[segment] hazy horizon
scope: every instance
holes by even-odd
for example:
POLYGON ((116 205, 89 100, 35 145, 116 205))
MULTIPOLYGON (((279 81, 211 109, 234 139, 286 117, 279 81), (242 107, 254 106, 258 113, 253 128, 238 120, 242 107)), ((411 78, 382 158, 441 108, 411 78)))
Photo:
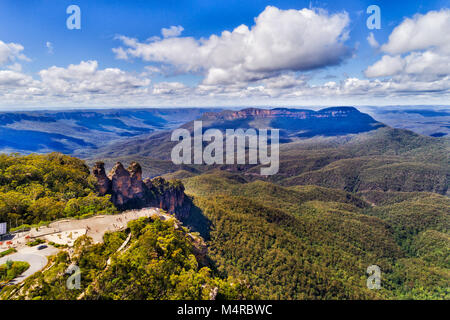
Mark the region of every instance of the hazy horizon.
POLYGON ((398 108, 399 110, 408 109, 412 109, 417 110, 421 108, 432 108, 435 110, 446 110, 450 109, 450 104, 448 105, 308 105, 304 106, 300 105, 246 105, 238 106, 240 105, 230 106, 192 106, 188 105, 182 106, 126 106, 128 107, 120 106, 110 106, 100 107, 96 106, 88 107, 33 107, 16 109, 4 108, 0 107, 0 112, 16 113, 25 112, 43 112, 50 111, 48 112, 71 111, 94 111, 98 110, 102 111, 107 110, 134 110, 157 109, 215 109, 219 110, 224 109, 238 109, 255 108, 268 109, 281 108, 304 109, 318 110, 320 109, 332 107, 354 107, 358 109, 373 108, 398 108))

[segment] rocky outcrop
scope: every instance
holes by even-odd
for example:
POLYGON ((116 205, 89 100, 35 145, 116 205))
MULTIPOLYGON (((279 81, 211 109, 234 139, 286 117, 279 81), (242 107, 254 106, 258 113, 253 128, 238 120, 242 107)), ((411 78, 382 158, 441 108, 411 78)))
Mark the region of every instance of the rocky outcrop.
POLYGON ((187 218, 190 209, 190 205, 186 206, 186 202, 190 203, 185 195, 184 190, 184 186, 179 180, 171 181, 170 182, 160 177, 152 179, 145 179, 144 183, 148 191, 149 190, 155 195, 158 202, 158 206, 164 210, 172 213, 175 212, 180 219, 187 218))
POLYGON ((147 207, 158 207, 175 215, 180 219, 185 219, 189 214, 191 203, 189 198, 185 196, 183 184, 179 181, 168 181, 160 177, 142 180, 142 167, 137 163, 133 161, 127 169, 118 161, 107 176, 104 167, 104 163, 98 161, 93 168, 92 172, 97 181, 97 190, 100 195, 111 194, 111 200, 119 210, 136 209, 147 207))
POLYGON ((146 191, 142 179, 142 170, 139 164, 132 162, 127 171, 119 161, 113 168, 108 175, 108 178, 111 182, 111 201, 119 208, 124 208, 128 209, 145 207, 148 201, 146 198, 146 191))
POLYGON ((93 168, 92 173, 97 179, 97 192, 100 194, 109 194, 111 191, 111 182, 108 178, 105 171, 103 162, 96 162, 96 163, 93 168))

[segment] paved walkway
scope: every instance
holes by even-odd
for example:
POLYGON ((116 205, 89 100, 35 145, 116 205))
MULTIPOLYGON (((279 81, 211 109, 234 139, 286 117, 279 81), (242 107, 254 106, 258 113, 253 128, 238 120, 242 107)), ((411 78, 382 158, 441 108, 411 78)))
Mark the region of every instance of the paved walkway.
POLYGON ((16 284, 22 282, 27 278, 37 272, 41 270, 46 266, 48 261, 47 257, 57 253, 58 249, 50 246, 46 248, 41 250, 37 250, 38 246, 29 248, 25 248, 16 253, 0 258, 0 265, 5 264, 7 260, 16 261, 20 261, 27 262, 31 265, 26 271, 17 277, 13 280, 8 283, 10 284, 16 284))
POLYGON ((143 217, 148 217, 156 215, 164 219, 168 219, 172 216, 160 213, 160 210, 156 208, 146 208, 144 209, 127 211, 120 214, 112 215, 100 215, 85 219, 75 220, 64 220, 51 223, 47 229, 40 229, 39 232, 34 232, 32 236, 34 237, 39 236, 39 233, 45 233, 50 230, 58 232, 70 231, 82 229, 86 229, 86 235, 93 239, 94 243, 98 243, 103 241, 103 235, 107 232, 113 232, 123 230, 127 227, 128 222, 143 217))
MULTIPOLYGON (((48 261, 47 257, 56 254, 59 250, 49 245, 48 247, 42 250, 38 250, 39 245, 34 247, 28 247, 25 245, 28 240, 26 236, 33 238, 46 238, 51 241, 57 240, 71 246, 76 238, 81 235, 85 234, 93 239, 94 243, 98 243, 103 241, 103 237, 106 232, 113 232, 122 230, 126 228, 129 221, 135 220, 144 217, 157 216, 163 220, 174 218, 170 215, 161 213, 158 208, 146 208, 144 209, 127 211, 120 214, 95 216, 90 218, 77 220, 73 219, 60 220, 52 223, 47 227, 34 228, 29 232, 22 233, 19 237, 15 237, 13 244, 19 252, 0 258, 0 264, 4 264, 7 260, 16 261, 24 261, 30 263, 30 268, 15 279, 10 282, 10 284, 16 284, 21 282, 36 272, 40 271, 46 266, 48 261)), ((122 245, 125 246, 130 237, 122 245)), ((6 245, 2 250, 7 249, 6 245)))
POLYGON ((7 250, 10 246, 19 249, 25 247, 27 242, 35 238, 45 238, 50 241, 54 241, 55 243, 72 245, 78 236, 85 234, 93 239, 94 243, 98 243, 103 241, 103 235, 107 232, 113 232, 122 230, 126 228, 128 222, 143 217, 148 217, 156 215, 164 220, 171 219, 171 215, 161 213, 158 208, 145 208, 143 209, 127 211, 122 213, 114 215, 101 215, 79 220, 75 219, 69 219, 61 220, 50 223, 48 227, 44 226, 37 228, 33 228, 29 231, 18 234, 11 240, 11 244, 9 246, 5 240, 0 247, 0 251, 7 250), (55 235, 58 239, 54 239, 55 235))

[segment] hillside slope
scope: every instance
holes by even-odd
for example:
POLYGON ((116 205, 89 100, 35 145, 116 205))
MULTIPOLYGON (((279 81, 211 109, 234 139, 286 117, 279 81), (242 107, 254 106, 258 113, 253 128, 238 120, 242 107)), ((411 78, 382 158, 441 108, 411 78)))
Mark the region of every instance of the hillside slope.
POLYGON ((129 223, 126 231, 105 234, 103 243, 93 244, 90 238, 83 236, 77 239, 73 250, 63 250, 57 255, 52 257, 48 267, 42 272, 37 273, 29 278, 23 284, 5 287, 0 294, 0 299, 67 300, 84 299, 107 300, 111 299, 130 300, 155 299, 240 299, 253 297, 246 284, 236 279, 220 279, 207 267, 203 265, 202 240, 194 235, 189 235, 185 229, 180 229, 178 222, 143 218, 129 223), (65 285, 70 276, 64 272, 72 265, 76 265, 80 268, 82 279, 80 287, 72 290, 65 285), (126 242, 127 236, 131 236, 130 241, 126 242))
MULTIPOLYGON (((138 157, 144 169, 144 175, 150 177, 182 170, 191 174, 199 174, 219 168, 224 170, 247 174, 249 179, 266 179, 286 186, 299 185, 317 185, 354 192, 373 190, 394 191, 448 193, 450 181, 450 139, 421 136, 410 131, 387 127, 353 108, 329 108, 316 112, 305 110, 279 109, 266 110, 260 109, 247 109, 239 111, 224 111, 217 113, 205 113, 202 118, 204 130, 211 128, 279 128, 281 137, 280 154, 280 168, 277 174, 268 178, 259 176, 262 165, 217 165, 213 166, 189 165, 173 165, 170 159, 171 151, 176 142, 170 142, 170 132, 159 132, 148 136, 131 139, 126 143, 118 143, 102 149, 96 157, 106 163, 107 167, 117 160, 128 162, 138 157), (365 123, 365 130, 360 128, 365 123)), ((192 131, 193 122, 189 122, 181 127, 192 131)))
POLYGON ((212 111, 212 109, 188 108, 178 109, 113 109, 81 110, 9 112, 0 112, 0 152, 19 152, 26 154, 33 152, 41 153, 52 152, 62 152, 67 154, 88 155, 92 154, 96 148, 107 145, 113 142, 126 140, 131 137, 149 134, 156 131, 172 129, 188 121, 200 117, 202 113, 212 111))
POLYGON ((446 289, 449 278, 449 267, 442 263, 448 233, 448 213, 450 209, 450 201, 445 197, 434 195, 433 199, 423 202, 417 199, 411 199, 394 205, 397 211, 379 207, 372 207, 357 196, 342 191, 313 186, 299 186, 286 188, 266 182, 248 182, 240 175, 220 172, 183 179, 187 193, 194 197, 195 208, 187 224, 201 232, 206 239, 213 259, 217 262, 217 268, 224 275, 243 274, 259 295, 264 298, 285 299, 306 299, 449 298, 446 289), (383 289, 376 292, 366 289, 366 267, 375 264, 383 270, 383 289), (421 240, 434 248, 434 253, 427 256, 417 248, 421 240), (426 215, 422 213, 428 202, 435 202, 426 215), (402 209, 410 213, 409 217, 402 215, 402 209), (418 227, 408 227, 414 220, 418 227), (423 271, 418 273, 417 266, 423 266, 423 271), (435 238, 439 239, 438 243, 433 242, 435 238))
MULTIPOLYGON (((251 128, 262 129, 280 129, 280 142, 285 143, 297 140, 301 138, 309 138, 319 136, 325 136, 330 137, 369 132, 385 126, 366 114, 359 112, 356 108, 350 107, 325 108, 318 111, 280 108, 274 109, 262 109, 250 108, 239 111, 205 112, 198 120, 202 122, 203 131, 212 128, 224 131, 228 129, 247 129, 251 128)), ((145 156, 153 159, 170 160, 170 151, 176 142, 170 142, 171 132, 158 132, 153 134, 138 137, 114 144, 107 148, 101 148, 97 153, 97 157, 105 158, 129 156, 145 156)), ((189 121, 180 127, 193 132, 193 121, 189 121)))

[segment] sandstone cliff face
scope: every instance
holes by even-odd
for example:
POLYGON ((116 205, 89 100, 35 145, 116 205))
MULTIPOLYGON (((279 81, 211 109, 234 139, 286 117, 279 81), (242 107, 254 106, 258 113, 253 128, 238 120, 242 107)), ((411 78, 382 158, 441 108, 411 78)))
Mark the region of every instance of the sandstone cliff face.
POLYGON ((169 182, 160 177, 142 180, 142 167, 137 163, 133 161, 126 170, 119 161, 106 176, 103 162, 97 162, 93 168, 92 173, 97 179, 97 189, 100 195, 110 194, 112 202, 121 210, 132 209, 136 209, 146 207, 158 207, 171 213, 176 215, 179 219, 187 218, 190 208, 190 200, 184 195, 184 187, 182 183, 178 181, 169 182))
POLYGON ((97 162, 94 167, 92 171, 92 173, 97 179, 97 191, 98 193, 103 195, 108 194, 111 192, 111 182, 108 178, 105 171, 103 162, 97 162))
POLYGON ((219 113, 207 112, 203 114, 203 119, 208 120, 231 120, 253 118, 278 118, 282 117, 287 118, 303 119, 328 118, 344 118, 354 114, 361 114, 358 110, 352 107, 338 107, 334 108, 329 108, 318 111, 280 108, 272 109, 267 109, 249 108, 238 111, 223 111, 219 113))

